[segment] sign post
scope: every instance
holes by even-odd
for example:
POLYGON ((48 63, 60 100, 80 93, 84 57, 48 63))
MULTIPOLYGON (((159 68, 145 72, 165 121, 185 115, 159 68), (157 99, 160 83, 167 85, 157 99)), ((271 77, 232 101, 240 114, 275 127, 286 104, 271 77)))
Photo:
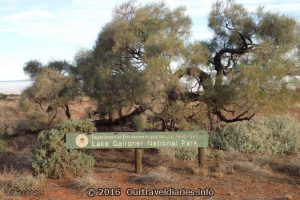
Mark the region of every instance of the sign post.
POLYGON ((179 148, 183 147, 188 148, 198 148, 198 164, 200 168, 205 167, 206 160, 205 159, 205 148, 208 147, 208 136, 207 132, 203 131, 187 131, 183 132, 105 132, 87 133, 66 133, 66 145, 68 149, 88 149, 111 148, 135 148, 135 169, 136 173, 142 173, 142 156, 143 148, 179 148))
POLYGON ((137 174, 142 173, 143 169, 142 160, 142 156, 143 150, 140 148, 136 148, 135 151, 135 170, 137 174))
POLYGON ((198 164, 199 168, 205 168, 206 164, 206 160, 205 149, 204 147, 199 147, 198 150, 198 164))

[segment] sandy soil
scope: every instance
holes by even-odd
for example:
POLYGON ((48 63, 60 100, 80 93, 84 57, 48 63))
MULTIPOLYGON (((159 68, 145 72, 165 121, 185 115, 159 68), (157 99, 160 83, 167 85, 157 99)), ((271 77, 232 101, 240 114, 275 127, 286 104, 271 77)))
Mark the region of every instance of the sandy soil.
MULTIPOLYGON (((170 149, 163 152, 153 151, 146 151, 143 158, 144 170, 142 174, 138 174, 134 173, 134 151, 106 150, 98 150, 94 152, 97 159, 95 173, 82 178, 66 178, 62 180, 57 180, 45 179, 41 184, 40 189, 44 191, 44 196, 38 197, 7 197, 3 200, 23 199, 28 200, 70 200, 93 199, 134 199, 139 200, 143 199, 156 200, 160 199, 167 200, 179 199, 182 200, 196 200, 200 199, 223 200, 289 200, 300 200, 300 155, 280 156, 281 157, 257 154, 247 154, 235 152, 224 152, 213 150, 208 153, 207 158, 208 161, 206 170, 198 170, 196 160, 188 161, 177 160, 170 149), (165 197, 131 197, 126 195, 126 188, 143 189, 161 189, 166 187, 194 189, 201 188, 210 188, 215 191, 215 195, 210 197, 165 197), (85 190, 90 187, 96 188, 121 188, 122 195, 118 197, 101 196, 93 197, 88 197, 85 190)), ((24 170, 31 171, 29 154, 31 149, 27 148, 36 142, 36 136, 32 135, 27 135, 14 138, 9 145, 15 150, 10 152, 0 152, 0 158, 1 168, 4 166, 11 166, 20 171, 24 170)), ((91 105, 88 99, 82 99, 80 110, 76 104, 71 104, 71 111, 76 114, 72 114, 77 119, 85 117, 86 111, 95 109, 95 104, 91 105)), ((300 120, 300 104, 292 108, 288 112, 300 120)))
MULTIPOLYGON (((14 198, 15 199, 38 200, 69 200, 92 199, 135 199, 139 200, 143 199, 156 200, 162 199, 167 200, 177 199, 190 200, 206 199, 221 200, 269 200, 300 199, 300 157, 295 155, 284 157, 271 157, 267 155, 249 154, 244 154, 236 152, 227 152, 211 151, 207 156, 208 161, 206 170, 198 172, 195 160, 189 161, 182 161, 175 158, 170 154, 150 151, 145 152, 143 157, 144 169, 143 173, 138 175, 134 171, 134 151, 98 150, 95 154, 97 159, 97 163, 94 175, 89 175, 89 179, 85 178, 68 178, 61 180, 56 180, 46 179, 39 188, 44 191, 44 196, 40 197, 14 198), (202 189, 209 188, 214 189, 215 195, 210 197, 191 197, 187 196, 181 197, 161 197, 157 196, 147 197, 132 197, 126 195, 126 188, 143 189, 160 189, 169 187, 193 189, 202 188, 202 189), (90 187, 96 188, 121 188, 121 196, 117 197, 102 196, 90 197, 86 196, 86 189, 90 187), (219 155, 218 159, 215 155, 219 155)), ((6 200, 13 199, 8 197, 6 200)))

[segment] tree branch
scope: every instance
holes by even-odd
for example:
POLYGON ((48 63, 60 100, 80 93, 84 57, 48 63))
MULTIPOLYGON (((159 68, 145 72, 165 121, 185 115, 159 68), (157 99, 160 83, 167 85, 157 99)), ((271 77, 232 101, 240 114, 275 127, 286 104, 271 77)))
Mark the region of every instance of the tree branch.
POLYGON ((185 75, 204 79, 209 77, 209 74, 208 74, 202 70, 198 68, 197 68, 187 67, 189 68, 184 68, 177 70, 174 74, 174 76, 178 78, 179 79, 183 77, 185 75))
POLYGON ((252 119, 255 115, 256 114, 251 114, 250 116, 244 117, 243 116, 247 114, 249 111, 249 109, 248 109, 239 115, 233 118, 229 119, 227 118, 222 114, 220 110, 215 111, 214 114, 216 114, 220 120, 224 122, 229 123, 240 121, 248 120, 252 119))

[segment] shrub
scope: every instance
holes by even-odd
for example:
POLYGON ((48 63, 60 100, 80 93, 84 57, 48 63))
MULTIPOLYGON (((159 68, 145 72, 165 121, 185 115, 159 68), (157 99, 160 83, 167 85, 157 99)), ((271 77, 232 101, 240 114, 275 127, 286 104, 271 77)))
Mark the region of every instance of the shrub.
POLYGON ((3 93, 0 93, 0 100, 6 100, 8 97, 8 95, 3 93))
POLYGON ((300 151, 300 123, 290 118, 286 117, 276 117, 272 118, 264 119, 258 123, 253 121, 242 122, 238 124, 233 125, 229 125, 218 131, 210 136, 210 146, 219 149, 226 150, 230 149, 234 149, 238 150, 242 152, 255 152, 275 154, 296 153, 300 151))
POLYGON ((7 94, 0 93, 0 100, 7 100, 8 96, 7 94))
POLYGON ((176 148, 175 151, 175 156, 177 159, 184 160, 194 160, 197 156, 197 149, 185 148, 176 148))
POLYGON ((51 106, 51 107, 50 111, 49 109, 48 111, 49 105, 40 104, 30 101, 25 94, 22 94, 19 103, 19 110, 23 112, 18 122, 17 130, 20 131, 25 131, 38 132, 45 129, 54 128, 59 126, 65 118, 62 114, 63 109, 61 108, 55 108, 51 106))
POLYGON ((0 152, 4 151, 7 147, 7 144, 5 140, 1 138, 0 139, 0 152))
POLYGON ((49 131, 44 131, 39 134, 37 147, 33 150, 32 155, 32 166, 34 170, 35 174, 45 174, 47 177, 56 179, 68 176, 80 176, 84 174, 92 171, 95 162, 93 156, 84 153, 79 151, 75 150, 68 151, 65 146, 64 140, 66 132, 94 132, 95 128, 93 124, 90 120, 84 121, 80 121, 70 120, 72 121, 65 122, 57 129, 53 129, 49 131))
POLYGON ((0 135, 10 135, 14 134, 16 127, 16 115, 17 111, 13 108, 12 107, 8 107, 2 106, 4 107, 0 107, 1 110, 0 115, 0 135))
POLYGON ((67 120, 63 122, 62 123, 60 126, 60 130, 65 133, 72 132, 95 132, 96 130, 96 128, 94 124, 91 119, 87 119, 85 120, 67 120))
POLYGON ((24 116, 18 121, 17 126, 17 130, 24 130, 33 132, 37 132, 41 130, 46 129, 48 125, 48 117, 47 113, 38 112, 38 111, 31 110, 24 113, 24 116))

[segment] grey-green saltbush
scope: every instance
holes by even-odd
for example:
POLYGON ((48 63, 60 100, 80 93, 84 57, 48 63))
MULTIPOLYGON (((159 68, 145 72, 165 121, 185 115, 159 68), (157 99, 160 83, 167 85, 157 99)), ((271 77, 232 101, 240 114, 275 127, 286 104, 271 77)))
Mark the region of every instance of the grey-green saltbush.
POLYGON ((96 130, 96 128, 92 120, 88 119, 86 120, 67 120, 62 123, 59 128, 59 129, 65 133, 72 132, 86 132, 84 133, 91 132, 95 132, 96 130))
POLYGON ((76 150, 68 151, 66 148, 64 140, 66 133, 71 132, 94 132, 95 128, 94 124, 89 120, 81 121, 71 120, 66 122, 65 122, 57 129, 53 129, 49 131, 44 131, 39 134, 37 147, 33 150, 32 155, 32 166, 34 171, 36 175, 43 174, 50 178, 56 179, 68 176, 80 176, 84 174, 89 173, 93 169, 95 162, 93 156, 84 153, 76 150))
POLYGON ((273 118, 266 118, 258 122, 252 121, 247 121, 236 124, 229 125, 213 134, 210 137, 210 146, 214 148, 225 150, 232 149, 238 150, 242 152, 254 152, 274 154, 278 154, 295 153, 300 152, 300 123, 292 118, 284 117, 275 117, 273 118))

